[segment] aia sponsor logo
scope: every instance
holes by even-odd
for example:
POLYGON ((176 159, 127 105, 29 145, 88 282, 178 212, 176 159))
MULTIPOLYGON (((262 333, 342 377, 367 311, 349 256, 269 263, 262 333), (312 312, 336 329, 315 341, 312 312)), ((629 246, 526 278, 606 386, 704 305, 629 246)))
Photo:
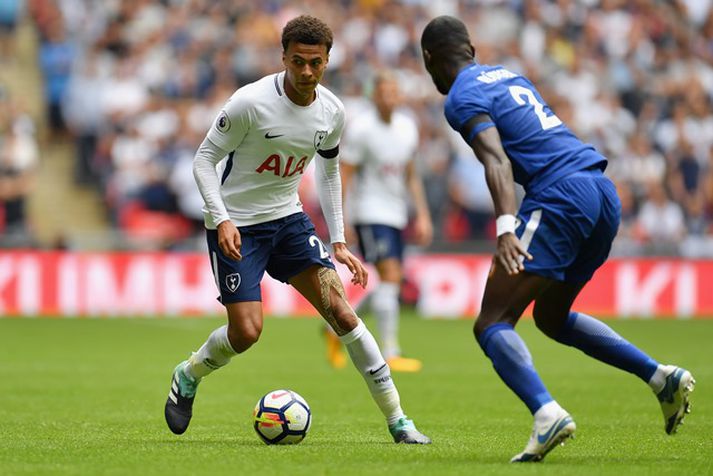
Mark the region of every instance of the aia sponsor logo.
POLYGON ((285 178, 287 177, 291 177, 297 174, 303 174, 307 163, 308 157, 304 156, 298 160, 293 156, 290 156, 286 159, 277 154, 273 154, 263 161, 255 170, 259 174, 272 172, 276 176, 285 178))

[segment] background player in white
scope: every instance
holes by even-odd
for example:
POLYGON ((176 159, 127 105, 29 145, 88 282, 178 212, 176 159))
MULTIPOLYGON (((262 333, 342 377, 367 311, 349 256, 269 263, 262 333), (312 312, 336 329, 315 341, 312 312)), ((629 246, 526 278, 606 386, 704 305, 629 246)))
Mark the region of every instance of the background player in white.
MULTIPOLYGON (((421 360, 402 357, 398 337, 398 323, 400 311, 399 294, 402 277, 402 263, 404 244, 403 230, 407 226, 409 217, 409 196, 415 213, 413 229, 416 241, 422 245, 429 245, 433 235, 432 223, 421 181, 416 168, 415 158, 419 141, 418 127, 414 119, 406 113, 397 109, 400 102, 400 92, 396 76, 385 70, 376 77, 372 96, 373 106, 347 123, 340 169, 342 176, 347 222, 354 226, 346 228, 347 242, 354 242, 356 232, 361 253, 366 261, 374 264, 379 274, 380 284, 359 304, 358 311, 370 307, 377 319, 382 352, 392 371, 416 372, 422 368, 421 360)), ((334 353, 329 354, 334 366, 338 366, 341 359, 334 353)), ((332 342, 329 347, 334 350, 336 342, 332 342)), ((331 341, 337 339, 330 334, 331 341)))
POLYGON ((228 363, 232 357, 250 348, 259 339, 263 322, 260 282, 266 269, 272 276, 293 286, 310 301, 339 336, 347 349, 355 366, 365 379, 375 401, 386 418, 390 433, 396 442, 431 443, 402 412, 398 393, 386 364, 373 337, 346 301, 342 284, 326 249, 316 235, 310 219, 303 213, 297 190, 303 171, 316 154, 320 200, 329 230, 335 258, 353 273, 352 283, 366 286, 367 274, 361 262, 348 251, 344 239, 338 155, 338 147, 344 123, 344 107, 337 97, 319 84, 328 62, 332 39, 330 28, 317 18, 303 15, 288 22, 282 33, 284 72, 267 76, 236 91, 226 104, 198 150, 194 162, 194 174, 205 203, 205 223, 212 267, 228 317, 228 325, 215 330, 197 352, 175 368, 164 415, 171 431, 181 435, 188 427, 197 386, 203 377, 228 363))

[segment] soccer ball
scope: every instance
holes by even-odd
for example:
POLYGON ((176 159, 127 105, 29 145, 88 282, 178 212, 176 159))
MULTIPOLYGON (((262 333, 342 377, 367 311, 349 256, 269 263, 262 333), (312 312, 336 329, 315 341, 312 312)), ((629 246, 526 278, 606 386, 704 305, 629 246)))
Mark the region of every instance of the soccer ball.
POLYGON ((267 444, 297 444, 304 439, 311 425, 311 411, 305 399, 293 391, 280 389, 267 393, 257 403, 253 413, 255 430, 260 438, 267 444))

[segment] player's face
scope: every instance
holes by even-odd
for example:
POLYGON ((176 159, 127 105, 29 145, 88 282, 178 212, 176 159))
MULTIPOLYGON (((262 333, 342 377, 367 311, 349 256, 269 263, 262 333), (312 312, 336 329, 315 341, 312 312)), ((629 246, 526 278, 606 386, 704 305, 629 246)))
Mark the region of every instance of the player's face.
POLYGON ((376 105, 379 110, 389 114, 397 107, 400 100, 400 94, 397 81, 390 79, 385 79, 380 81, 375 89, 373 98, 376 105))
POLYGON ((444 74, 442 70, 438 65, 434 58, 429 51, 424 49, 422 51, 425 67, 437 89, 442 95, 447 95, 450 89, 450 86, 444 78, 444 74))
POLYGON ((313 45, 290 42, 286 51, 283 52, 283 63, 286 69, 286 76, 287 80, 285 86, 289 97, 298 104, 310 104, 314 97, 314 92, 324 73, 329 59, 326 44, 313 45))

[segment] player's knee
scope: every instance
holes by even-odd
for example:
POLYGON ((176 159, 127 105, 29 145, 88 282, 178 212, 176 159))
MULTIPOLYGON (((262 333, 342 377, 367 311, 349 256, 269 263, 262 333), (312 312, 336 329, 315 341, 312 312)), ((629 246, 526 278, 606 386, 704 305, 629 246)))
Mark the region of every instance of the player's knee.
POLYGON ((232 347, 238 354, 248 349, 259 340, 262 330, 262 316, 258 314, 254 315, 249 315, 244 312, 239 316, 229 315, 229 321, 227 335, 232 347))
POLYGON ((396 283, 400 283, 402 279, 402 268, 401 263, 395 256, 380 260, 375 264, 381 281, 396 283))
POLYGON ((232 347, 237 353, 241 353, 247 350, 258 341, 263 327, 259 325, 248 324, 243 326, 229 326, 227 334, 232 347))
POLYGON ((479 337, 486 329, 495 324, 504 323, 510 324, 514 327, 519 317, 514 311, 510 312, 509 310, 498 311, 494 311, 483 309, 477 318, 474 324, 473 331, 477 340, 479 337))
POLYGON ((553 310, 544 308, 536 304, 533 313, 533 317, 536 326, 542 333, 551 338, 554 339, 558 336, 562 328, 562 323, 566 321, 566 316, 562 317, 560 314, 553 310))
POLYGON ((480 335, 493 323, 486 318, 483 318, 481 313, 477 318, 474 323, 473 328, 473 333, 476 340, 479 340, 480 335))
POLYGON ((541 316, 533 316, 537 328, 543 333, 549 337, 554 338, 557 332, 551 322, 549 322, 541 316))

